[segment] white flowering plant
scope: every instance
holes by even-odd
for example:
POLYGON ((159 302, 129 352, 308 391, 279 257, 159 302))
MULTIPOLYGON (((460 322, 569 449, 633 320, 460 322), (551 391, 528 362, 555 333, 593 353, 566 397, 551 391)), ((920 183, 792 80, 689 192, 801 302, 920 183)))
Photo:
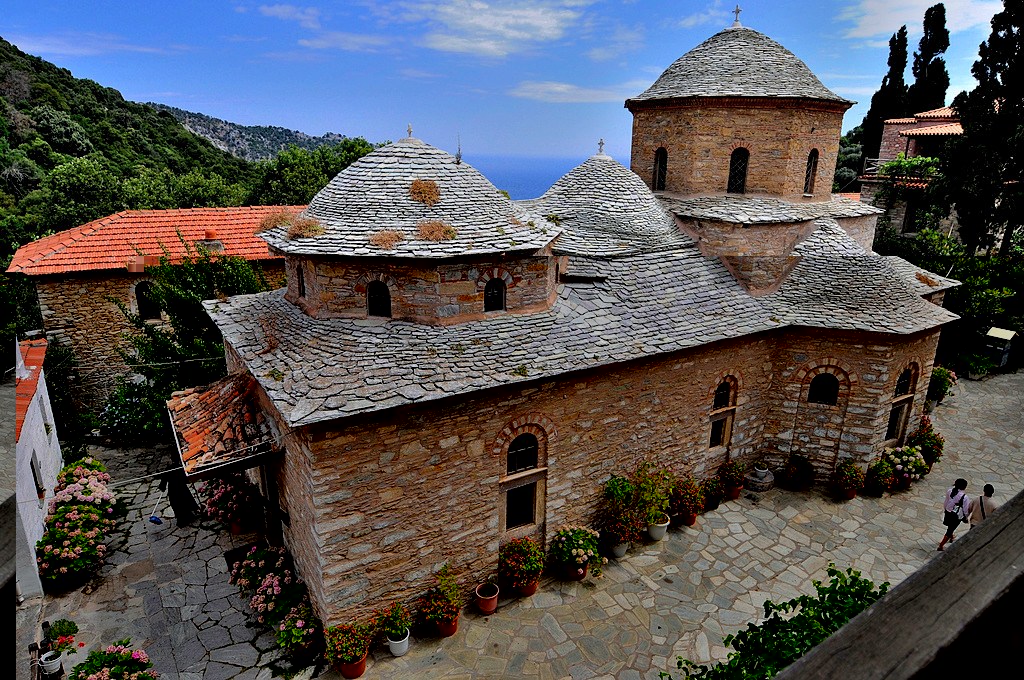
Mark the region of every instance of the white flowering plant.
POLYGON ((894 483, 899 484, 901 480, 904 484, 921 479, 928 471, 928 465, 918 447, 908 446, 886 448, 881 458, 893 466, 895 479, 894 483))
POLYGON ((588 564, 591 573, 595 576, 601 576, 601 565, 607 561, 599 556, 598 549, 600 533, 587 527, 570 525, 560 528, 552 539, 548 557, 554 561, 568 565, 574 565, 582 571, 588 564))

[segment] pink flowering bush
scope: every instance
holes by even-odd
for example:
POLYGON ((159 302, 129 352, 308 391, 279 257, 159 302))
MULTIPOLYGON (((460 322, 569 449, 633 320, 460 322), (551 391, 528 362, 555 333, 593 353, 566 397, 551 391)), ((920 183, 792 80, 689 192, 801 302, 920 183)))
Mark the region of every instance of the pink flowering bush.
POLYGON ((256 614, 257 620, 261 623, 272 625, 276 625, 282 621, 296 605, 301 602, 306 593, 306 588, 303 582, 288 568, 279 573, 270 573, 265 576, 250 600, 250 606, 256 614))
POLYGON ((107 549, 103 542, 103 534, 98 527, 86 530, 79 527, 68 529, 48 528, 36 546, 37 562, 41 578, 45 581, 57 581, 90 574, 98 568, 104 559, 107 549))
POLYGON ((73 462, 66 466, 58 473, 55 491, 61 490, 74 483, 87 484, 89 480, 94 480, 103 484, 109 483, 111 478, 102 462, 90 457, 73 462))
POLYGON ((918 447, 908 446, 885 448, 881 458, 892 466, 894 470, 894 484, 898 486, 901 482, 906 485, 922 478, 928 471, 928 466, 918 447))
POLYGON ((222 477, 216 478, 200 487, 199 492, 205 498, 204 509, 207 516, 224 524, 229 525, 233 523, 245 524, 250 516, 255 505, 258 501, 258 493, 254 485, 247 480, 241 473, 235 473, 222 477))
POLYGON ((313 611, 311 606, 307 599, 305 599, 291 610, 278 626, 277 633, 277 640, 279 646, 291 652, 316 644, 322 639, 322 623, 313 611))
POLYGON ((158 677, 158 673, 152 669, 153 664, 145 651, 141 649, 131 649, 130 640, 126 638, 104 648, 91 651, 85 661, 75 666, 68 676, 68 680, 147 680, 158 677))
POLYGON ((260 585, 266 575, 270 573, 281 572, 288 566, 288 558, 286 550, 282 547, 261 547, 257 545, 252 545, 242 560, 233 564, 229 579, 229 582, 236 585, 246 593, 253 594, 260 585))
POLYGON ((607 561, 598 556, 598 545, 600 534, 596 531, 587 527, 577 526, 566 526, 559 529, 553 537, 548 553, 549 559, 567 565, 575 565, 580 572, 589 564, 591 573, 598 578, 602 572, 601 565, 607 561))

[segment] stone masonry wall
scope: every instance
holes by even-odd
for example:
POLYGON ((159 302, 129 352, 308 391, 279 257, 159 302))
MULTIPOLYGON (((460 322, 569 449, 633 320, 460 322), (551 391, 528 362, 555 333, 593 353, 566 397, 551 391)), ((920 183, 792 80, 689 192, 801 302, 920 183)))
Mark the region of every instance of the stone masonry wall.
POLYGON ((371 281, 383 281, 391 293, 392 318, 436 324, 456 323, 484 317, 484 288, 491 278, 501 278, 506 284, 506 310, 511 313, 537 311, 549 307, 555 294, 554 265, 551 256, 535 257, 473 259, 468 261, 419 261, 413 262, 355 259, 327 261, 288 257, 289 284, 287 298, 316 318, 349 317, 366 317, 366 286, 371 281), (307 287, 305 299, 300 302, 297 280, 297 265, 301 262, 307 287))
POLYGON ((938 333, 906 338, 809 330, 783 330, 628 364, 394 410, 362 418, 339 430, 315 425, 290 435, 288 453, 276 472, 291 523, 285 538, 322 617, 329 624, 360 618, 393 598, 412 602, 432 585, 431 573, 450 560, 466 589, 493 572, 502 535, 499 525, 502 441, 518 426, 540 426, 547 436, 546 501, 537 535, 543 537, 566 523, 591 523, 602 483, 609 475, 625 473, 640 459, 649 458, 680 473, 709 477, 726 458, 726 446, 709 449, 710 413, 715 388, 729 374, 738 380, 738 399, 732 431, 731 455, 750 462, 763 453, 780 461, 792 450, 810 454, 823 478, 839 453, 864 462, 881 449, 894 381, 910 356, 922 364, 911 427, 919 417, 938 333), (810 369, 829 362, 844 368, 854 382, 845 399, 845 423, 819 422, 819 415, 802 409, 810 369), (797 414, 810 422, 793 441, 797 414))
POLYGON ((751 152, 745 189, 747 194, 763 194, 802 200, 808 153, 817 148, 819 155, 813 200, 829 200, 837 156, 843 111, 799 101, 759 100, 746 98, 741 101, 702 99, 683 104, 637 108, 634 112, 630 168, 648 184, 652 186, 655 152, 660 146, 667 150, 666 191, 683 194, 726 193, 731 153, 739 146, 751 152))

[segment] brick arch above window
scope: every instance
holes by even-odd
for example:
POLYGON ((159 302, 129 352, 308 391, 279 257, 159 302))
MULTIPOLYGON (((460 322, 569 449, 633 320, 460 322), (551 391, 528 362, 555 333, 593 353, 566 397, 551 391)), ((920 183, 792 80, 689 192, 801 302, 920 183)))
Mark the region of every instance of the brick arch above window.
POLYGON ((859 377, 847 368, 843 364, 838 358, 830 357, 824 357, 807 363, 794 374, 794 381, 806 386, 816 375, 827 372, 836 376, 839 381, 841 387, 853 388, 859 384, 859 377))
POLYGON ((737 370, 726 370, 718 373, 708 385, 707 395, 709 399, 713 399, 717 389, 722 382, 728 381, 732 383, 733 390, 738 393, 743 386, 743 381, 741 372, 737 370))
POLYGON ((552 420, 539 413, 528 413, 509 422, 497 435, 491 450, 492 456, 505 458, 509 446, 516 437, 523 434, 532 434, 538 439, 538 466, 546 466, 546 459, 549 442, 557 435, 557 428, 552 420))
POLYGON ((477 276, 476 284, 478 289, 483 290, 489 281, 496 278, 504 281, 507 286, 512 286, 514 282, 512 274, 503 268, 498 267, 484 270, 477 276))
POLYGON ((353 285, 356 292, 361 294, 365 294, 367 284, 373 281, 377 281, 385 283, 389 289, 396 289, 398 286, 397 280, 388 274, 377 272, 368 272, 362 274, 356 278, 353 285))

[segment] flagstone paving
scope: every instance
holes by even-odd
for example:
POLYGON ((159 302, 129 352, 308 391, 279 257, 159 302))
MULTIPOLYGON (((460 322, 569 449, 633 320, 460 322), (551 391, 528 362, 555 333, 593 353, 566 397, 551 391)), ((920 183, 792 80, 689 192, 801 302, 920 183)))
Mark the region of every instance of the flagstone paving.
MULTIPOLYGON (((969 480, 969 493, 979 493, 984 482, 992 483, 1001 504, 1024 488, 1024 372, 962 383, 934 412, 936 427, 947 438, 946 453, 927 478, 900 494, 835 502, 821 492, 795 493, 775 489, 745 495, 701 516, 694 528, 671 529, 666 540, 637 547, 623 559, 609 562, 602 578, 576 583, 545 581, 531 598, 502 601, 496 614, 486 617, 464 610, 456 636, 414 640, 408 655, 395 659, 384 649, 374 651, 364 678, 497 678, 514 677, 646 680, 674 667, 677 654, 701 663, 725 657, 722 637, 760 619, 764 600, 784 600, 812 591, 811 579, 823 579, 828 562, 860 570, 869 579, 897 584, 930 559, 944 558, 935 548, 943 532, 940 507, 942 493, 957 476, 969 480)), ((127 636, 147 649, 164 679, 272 678, 279 655, 272 634, 247 625, 248 606, 228 580, 224 551, 245 544, 250 537, 230 535, 211 522, 179 530, 164 507, 161 526, 147 521, 158 496, 155 482, 146 479, 116 488, 133 510, 114 543, 115 550, 93 586, 58 597, 47 596, 27 601, 18 609, 18 678, 28 678, 26 645, 37 637, 40 622, 68 616, 79 623, 87 650, 127 636)), ((118 453, 102 450, 117 481, 160 469, 168 460, 145 452, 118 453)), ((341 676, 327 668, 319 676, 328 680, 341 676)), ((311 677, 318 669, 308 668, 298 677, 311 677)))

